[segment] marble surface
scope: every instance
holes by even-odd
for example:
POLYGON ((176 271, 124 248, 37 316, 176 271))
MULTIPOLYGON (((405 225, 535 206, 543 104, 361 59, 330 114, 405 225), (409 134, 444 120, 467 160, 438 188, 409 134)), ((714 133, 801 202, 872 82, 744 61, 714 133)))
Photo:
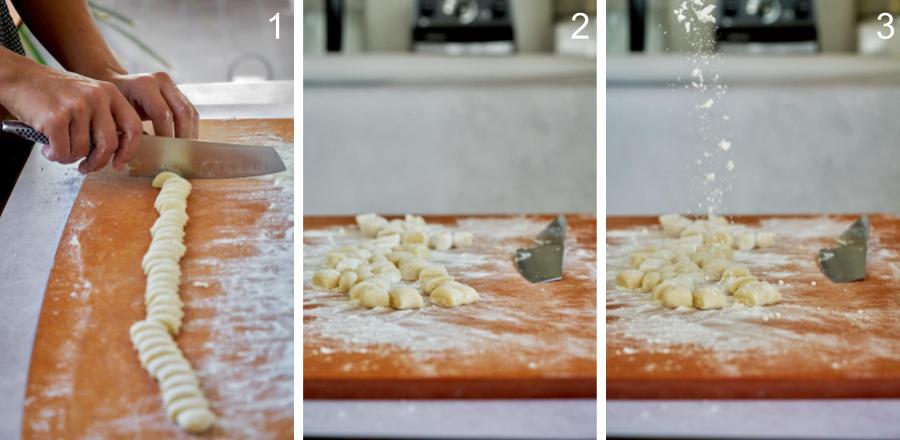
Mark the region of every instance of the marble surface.
MULTIPOLYGON (((0 376, 0 438, 7 439, 18 438, 32 347, 44 291, 60 237, 83 178, 73 167, 49 162, 34 148, 0 219, 0 242, 4 251, 0 257, 0 297, 4 301, 0 311, 0 376)), ((279 81, 262 84, 244 84, 222 83, 207 85, 184 85, 180 88, 195 103, 202 118, 234 118, 293 117, 293 81, 279 81), (260 105, 267 107, 263 114, 259 109, 260 105), (268 104, 259 97, 267 97, 268 104), (245 98, 252 93, 256 98, 245 98)))

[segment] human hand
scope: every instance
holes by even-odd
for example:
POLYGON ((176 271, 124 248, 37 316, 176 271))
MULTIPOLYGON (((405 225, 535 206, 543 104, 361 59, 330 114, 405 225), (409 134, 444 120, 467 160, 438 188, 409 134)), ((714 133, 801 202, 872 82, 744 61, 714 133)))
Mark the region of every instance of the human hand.
POLYGON ((199 126, 198 112, 188 99, 182 94, 169 75, 163 72, 148 74, 123 74, 113 73, 103 78, 116 85, 137 111, 143 120, 151 120, 153 125, 154 134, 158 136, 189 138, 197 138, 199 126))
POLYGON ((50 160, 68 165, 84 158, 77 168, 82 174, 100 170, 112 159, 114 168, 121 169, 138 148, 142 127, 139 116, 115 85, 108 82, 95 80, 77 74, 56 70, 25 59, 17 63, 0 90, 0 102, 13 116, 46 135, 50 141, 50 145, 42 147, 42 153, 50 160), (94 140, 94 148, 90 149, 90 139, 94 140))

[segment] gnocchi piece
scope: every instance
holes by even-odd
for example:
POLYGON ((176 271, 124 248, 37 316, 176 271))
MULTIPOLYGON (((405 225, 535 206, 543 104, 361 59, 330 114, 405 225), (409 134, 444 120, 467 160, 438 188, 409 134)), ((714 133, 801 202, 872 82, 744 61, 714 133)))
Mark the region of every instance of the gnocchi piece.
POLYGON ((775 234, 771 232, 758 232, 756 235, 756 245, 760 248, 767 248, 772 247, 775 243, 775 234))
POLYGON ((753 281, 743 285, 735 292, 734 297, 736 301, 748 306, 762 306, 776 303, 782 301, 782 295, 776 287, 768 283, 760 281, 753 281))
POLYGON ((379 285, 373 285, 373 286, 363 290, 358 294, 357 298, 362 306, 369 308, 382 307, 390 307, 390 298, 387 290, 379 285))
POLYGON ((726 295, 718 288, 711 286, 706 286, 695 289, 692 294, 693 298, 693 306, 698 309, 702 310, 706 310, 724 308, 727 303, 726 295))
POLYGON ((359 278, 358 274, 352 271, 348 271, 341 274, 338 285, 339 290, 344 293, 348 293, 350 289, 354 286, 359 278))
POLYGON ((407 230, 402 236, 402 244, 418 244, 427 246, 429 243, 429 238, 426 232, 422 230, 407 230))
POLYGON ((431 237, 430 242, 431 247, 436 250, 443 251, 447 251, 452 247, 453 243, 453 238, 451 232, 438 232, 431 237))
POLYGON ((659 268, 667 263, 667 261, 663 259, 659 258, 647 258, 642 262, 638 268, 641 271, 645 271, 654 270, 659 268))
POLYGON ((385 256, 390 262, 399 267, 400 263, 406 259, 417 258, 416 256, 409 252, 398 250, 390 253, 385 256))
POLYGON ((691 224, 690 220, 678 214, 667 214, 659 216, 659 222, 665 234, 671 237, 678 237, 687 226, 691 224))
POLYGON ((718 229, 706 233, 704 236, 704 244, 719 244, 730 248, 734 242, 734 237, 730 233, 723 229, 718 229))
POLYGON ((404 230, 403 226, 398 224, 388 224, 380 229, 376 234, 376 238, 382 238, 387 236, 396 235, 399 237, 403 234, 404 230))
POLYGON ((746 266, 742 264, 731 264, 724 269, 721 274, 720 278, 723 279, 742 276, 750 276, 750 271, 746 266))
POLYGON ((419 272, 418 281, 423 282, 435 277, 443 276, 447 276, 448 272, 446 268, 442 265, 431 265, 424 268, 419 272))
POLYGON ((645 292, 649 292, 661 282, 662 282, 662 275, 658 272, 654 271, 650 271, 645 273, 642 279, 641 284, 641 290, 645 292))
POLYGON ((389 303, 392 308, 400 310, 418 308, 423 307, 424 303, 422 297, 416 289, 408 286, 404 286, 400 287, 396 287, 389 292, 389 303))
POLYGON ((722 273, 727 267, 731 265, 731 262, 725 259, 718 258, 710 261, 706 263, 703 267, 703 272, 706 277, 709 281, 719 281, 722 277, 722 273))
POLYGON ((661 275, 663 280, 667 280, 675 277, 679 275, 679 272, 674 264, 667 264, 655 270, 661 275))
POLYGON ((751 250, 755 247, 756 243, 756 238, 753 232, 741 232, 737 237, 735 241, 735 245, 738 250, 746 251, 751 250))
POLYGON ((685 261, 681 261, 673 265, 675 271, 680 274, 684 273, 697 272, 701 271, 700 267, 695 263, 689 259, 685 261))
POLYGON ((391 277, 384 275, 376 275, 366 280, 366 281, 377 285, 386 291, 391 289, 394 283, 391 277))
POLYGON ((640 267, 643 261, 649 258, 650 253, 637 251, 633 252, 629 255, 629 263, 632 267, 636 269, 640 267))
POLYGON ((430 251, 426 245, 420 244, 402 244, 394 247, 394 251, 406 252, 416 257, 424 259, 430 259, 430 251))
POLYGON ((423 292, 430 295, 433 291, 445 283, 452 282, 454 281, 454 277, 450 276, 441 276, 428 279, 421 285, 423 292))
POLYGON ((369 242, 373 245, 379 247, 383 246, 387 247, 399 245, 401 241, 401 236, 398 232, 397 234, 387 234, 373 239, 369 242))
POLYGON ((628 269, 619 272, 616 276, 616 285, 624 288, 633 290, 641 286, 642 279, 644 275, 642 271, 635 269, 628 269))
POLYGON ((399 268, 401 273, 401 278, 406 281, 414 281, 418 280, 421 271, 431 264, 420 258, 409 258, 411 259, 406 259, 400 262, 399 268))
POLYGON ((704 235, 706 231, 706 226, 702 222, 696 221, 698 222, 693 222, 684 228, 679 235, 680 238, 683 238, 695 235, 705 236, 704 235))
POLYGON ((363 281, 373 277, 375 275, 372 269, 372 265, 364 264, 358 267, 355 272, 358 276, 358 281, 363 281))
POLYGON ((363 262, 362 260, 354 258, 345 258, 340 261, 334 268, 339 272, 352 271, 357 269, 363 262))
POLYGON ((471 247, 474 242, 474 235, 470 232, 457 232, 453 234, 453 246, 456 248, 464 248, 471 247))
POLYGON ((312 280, 313 286, 320 289, 329 290, 334 289, 338 284, 341 274, 339 271, 332 269, 323 269, 314 273, 312 280))
POLYGON ((385 218, 372 213, 369 214, 363 214, 356 216, 355 220, 363 235, 367 237, 374 237, 379 231, 383 227, 389 222, 385 218))
POLYGON ((758 281, 754 276, 743 276, 733 277, 725 280, 724 285, 726 289, 729 293, 734 294, 738 290, 744 285, 750 282, 758 281))
POLYGON ((478 298, 477 293, 471 287, 455 282, 449 282, 441 285, 431 293, 431 302, 443 307, 454 307, 475 302, 478 298))
POLYGON ((448 283, 442 285, 447 286, 455 288, 463 293, 463 304, 468 304, 476 302, 479 298, 477 291, 473 288, 469 286, 455 281, 452 281, 448 283))
POLYGON ((726 218, 722 216, 712 215, 708 215, 707 220, 708 223, 712 225, 721 226, 726 226, 730 223, 729 222, 726 218))
POLYGON ((414 215, 410 214, 406 214, 402 223, 408 227, 418 227, 427 225, 425 219, 421 216, 414 215))
POLYGON ((693 303, 693 297, 690 290, 686 287, 680 285, 676 285, 664 291, 662 295, 661 299, 664 306, 671 308, 684 307, 692 307, 693 303))

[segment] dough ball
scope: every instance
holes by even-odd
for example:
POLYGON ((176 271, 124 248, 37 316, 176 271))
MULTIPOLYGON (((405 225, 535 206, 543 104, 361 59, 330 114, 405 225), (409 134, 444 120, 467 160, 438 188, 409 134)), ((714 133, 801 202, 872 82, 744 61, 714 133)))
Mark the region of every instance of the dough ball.
POLYGON ((767 248, 772 247, 775 243, 775 234, 770 232, 758 232, 756 235, 756 243, 759 248, 767 248))
POLYGON ((362 233, 365 237, 373 237, 389 222, 385 218, 372 213, 368 214, 363 214, 356 216, 355 220, 362 233))
POLYGON ((474 235, 470 232, 457 232, 453 234, 453 246, 456 248, 464 248, 471 247, 474 242, 474 235))
POLYGON ((436 289, 440 286, 446 283, 454 281, 454 277, 450 276, 437 276, 439 277, 430 278, 425 281, 424 284, 421 284, 422 289, 425 294, 430 294, 436 289))
POLYGON ((395 309, 401 310, 405 309, 420 308, 424 306, 423 298, 416 289, 406 286, 395 288, 389 292, 390 302, 390 306, 395 309))
POLYGON ((430 242, 431 247, 436 250, 443 251, 449 250, 453 244, 453 238, 451 232, 439 232, 431 237, 430 242))
POLYGON ((431 294, 431 302, 442 307, 455 307, 465 303, 465 294, 460 290, 456 288, 450 283, 446 283, 435 289, 431 294))
POLYGON ((717 281, 721 279, 722 273, 725 269, 731 265, 731 262, 725 259, 719 258, 710 261, 706 263, 703 267, 703 272, 706 277, 708 281, 717 281))
POLYGON ((726 295, 718 288, 711 286, 705 286, 695 289, 693 292, 693 306, 698 309, 702 310, 717 309, 725 307, 727 303, 726 295))
POLYGON ((418 280, 421 271, 431 264, 420 258, 411 258, 401 261, 399 267, 402 279, 406 281, 414 281, 418 280))
POLYGON ((651 271, 644 274, 641 283, 641 290, 645 292, 649 292, 661 282, 662 282, 662 277, 660 273, 655 271, 651 271))
POLYGON ((762 306, 776 303, 782 300, 782 295, 776 287, 768 283, 760 281, 754 281, 745 284, 738 289, 734 295, 736 301, 748 306, 762 306))
POLYGON ((338 288, 342 293, 348 293, 351 288, 356 284, 359 277, 357 273, 352 271, 348 271, 343 273, 339 279, 338 288))
POLYGON ((619 272, 616 276, 616 285, 623 288, 632 290, 640 287, 644 275, 642 271, 634 269, 628 269, 619 272))
POLYGON ((751 232, 742 232, 736 237, 735 244, 738 249, 744 251, 752 250, 756 244, 756 239, 755 235, 751 232))
POLYGON ((738 290, 744 285, 750 282, 758 281, 754 276, 746 275, 748 276, 741 276, 729 278, 725 280, 724 285, 728 292, 734 294, 738 290))
POLYGON ((748 268, 744 265, 740 264, 731 264, 724 269, 721 274, 721 279, 725 279, 730 278, 742 276, 749 276, 750 272, 748 268))
POLYGON ((426 232, 421 230, 409 230, 402 235, 402 244, 419 244, 427 246, 429 242, 429 238, 426 232))
POLYGON ((678 214, 667 214, 659 216, 659 222, 665 234, 671 237, 678 237, 687 226, 691 224, 690 220, 678 214))
POLYGON ((323 269, 315 272, 312 279, 312 283, 314 287, 325 290, 329 290, 334 289, 338 285, 341 275, 339 271, 332 269, 323 269))
POLYGON ((692 307, 693 303, 693 297, 691 292, 687 287, 676 285, 668 289, 663 293, 661 298, 663 305, 670 308, 685 307, 692 307))
POLYGON ((429 279, 441 276, 447 276, 448 272, 446 268, 442 265, 431 265, 424 268, 419 272, 418 281, 423 282, 429 279))

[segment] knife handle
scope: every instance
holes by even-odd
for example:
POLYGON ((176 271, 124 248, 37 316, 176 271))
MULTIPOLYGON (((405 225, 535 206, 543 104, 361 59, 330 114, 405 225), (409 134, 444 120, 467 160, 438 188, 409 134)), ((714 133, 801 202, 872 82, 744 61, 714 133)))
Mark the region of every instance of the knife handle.
MULTIPOLYGON (((11 120, 4 120, 0 128, 3 132, 10 133, 39 144, 50 145, 49 139, 47 136, 28 125, 19 121, 11 120)), ((94 142, 91 138, 89 147, 91 151, 94 149, 94 142)))

